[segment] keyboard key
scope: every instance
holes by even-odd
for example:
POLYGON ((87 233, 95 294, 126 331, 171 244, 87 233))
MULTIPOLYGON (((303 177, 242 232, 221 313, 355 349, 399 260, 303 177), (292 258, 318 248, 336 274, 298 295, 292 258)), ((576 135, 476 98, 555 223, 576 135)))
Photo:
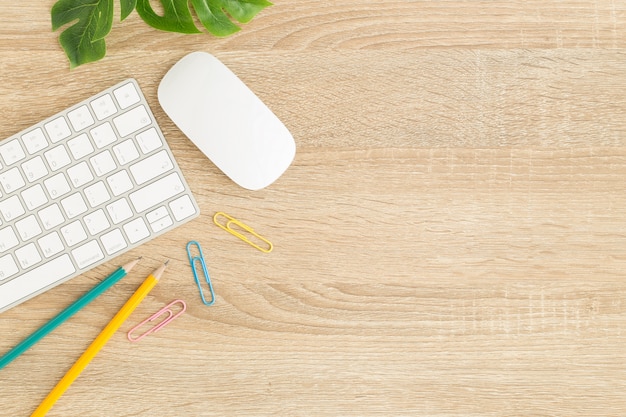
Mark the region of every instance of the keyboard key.
POLYGON ((43 188, 40 184, 37 184, 25 190, 21 193, 23 201, 26 205, 27 209, 31 211, 46 204, 48 200, 43 188))
POLYGON ((11 169, 0 174, 0 183, 5 192, 8 193, 15 191, 25 186, 24 180, 18 168, 15 167, 11 169))
POLYGON ((65 226, 61 227, 60 231, 67 245, 71 247, 87 239, 87 235, 80 222, 81 221, 75 221, 65 226))
POLYGON ((136 103, 140 101, 139 95, 135 87, 132 83, 128 83, 121 87, 114 90, 114 95, 121 109, 125 109, 136 103))
POLYGON ((45 152, 44 155, 47 161, 49 166, 51 167, 52 171, 56 171, 70 164, 71 160, 64 146, 60 145, 50 150, 45 152))
POLYGON ((169 214, 165 206, 161 206, 156 209, 151 211, 146 214, 146 218, 149 223, 152 223, 158 220, 167 216, 169 216, 169 214))
MULTIPOLYGON (((42 289, 68 277, 76 271, 68 254, 65 254, 47 263, 41 265, 2 285, 2 291, 0 297, 0 305, 7 306, 19 301, 31 293, 35 283, 37 289, 42 289)), ((12 260, 8 260, 4 257, 0 259, 0 278, 17 273, 17 266, 12 260), (11 261, 13 263, 15 270, 12 269, 11 261)))
POLYGON ((86 204, 81 194, 77 192, 61 200, 61 204, 68 219, 71 219, 81 214, 85 213, 88 209, 86 204))
POLYGON ((68 113, 68 117, 73 128, 77 132, 90 126, 95 123, 93 118, 87 106, 83 105, 69 112, 68 113))
POLYGON ((45 180, 44 179, 44 184, 51 198, 57 198, 62 196, 67 193, 71 190, 70 186, 66 179, 65 175, 61 172, 45 180))
POLYGON ((105 230, 111 226, 103 210, 100 209, 85 216, 83 220, 89 232, 92 236, 97 234, 105 230))
POLYGON ((127 247, 127 243, 120 230, 121 229, 115 229, 101 236, 101 242, 102 242, 106 252, 110 255, 115 253, 127 247))
MULTIPOLYGON (((16 274, 19 270, 13 258, 10 254, 0 257, 0 282, 16 274)), ((5 296, 4 291, 5 293, 7 287, 3 286, 3 297, 5 296)))
POLYGON ((158 219, 149 223, 154 233, 156 233, 172 225, 173 221, 169 214, 164 217, 158 219))
POLYGON ((163 150, 135 164, 130 166, 130 171, 137 184, 141 185, 158 176, 170 170, 174 167, 166 151, 163 150))
POLYGON ((138 158, 139 158, 139 154, 134 144, 132 139, 128 139, 120 144, 113 147, 113 150, 117 158, 119 165, 123 165, 127 163, 131 162, 138 158))
POLYGON ((132 217, 133 213, 126 199, 124 198, 119 200, 106 206, 108 212, 113 223, 117 224, 132 217))
POLYGON ((26 156, 18 140, 14 139, 0 146, 0 153, 6 165, 10 165, 21 160, 25 158, 26 156))
POLYGON ((34 243, 29 244, 15 251, 15 255, 19 263, 24 270, 40 262, 42 259, 34 243))
POLYGON ((113 158, 108 150, 107 150, 91 158, 90 159, 91 166, 98 177, 106 174, 112 171, 117 167, 113 159, 113 158))
POLYGON ((103 120, 117 112, 117 109, 110 94, 105 94, 92 101, 91 100, 90 105, 96 116, 97 120, 103 120))
POLYGON ((98 244, 97 240, 93 240, 89 242, 78 247, 71 252, 73 257, 77 264, 78 268, 82 269, 104 258, 104 255, 98 244))
POLYGON ((67 138, 71 135, 71 131, 64 117, 61 116, 49 122, 44 124, 44 128, 48 134, 49 137, 52 143, 56 143, 63 139, 67 138))
POLYGON ((131 243, 135 243, 149 236, 150 233, 143 219, 140 217, 124 225, 123 228, 130 242, 131 243))
POLYGON ((197 212, 189 196, 185 195, 169 203, 170 208, 176 220, 179 221, 191 216, 197 212))
POLYGON ((131 190, 133 186, 132 182, 126 170, 118 172, 107 178, 107 182, 114 196, 118 196, 129 190, 131 190))
POLYGON ((0 253, 8 250, 18 245, 19 241, 12 227, 8 226, 0 230, 0 253))
POLYGON ((21 136, 21 138, 29 154, 33 154, 48 146, 48 142, 41 128, 37 128, 21 136))
POLYGON ((37 242, 42 251, 45 258, 48 258, 64 250, 64 246, 57 232, 53 232, 37 240, 37 242))
POLYGON ((116 141, 117 140, 117 136, 113 130, 112 126, 109 122, 105 122, 105 123, 97 127, 90 130, 91 137, 92 137, 97 148, 100 149, 116 141))
POLYGON ((151 123, 151 119, 143 105, 141 105, 121 115, 114 118, 113 122, 117 130, 121 137, 125 137, 147 126, 151 123))
POLYGON ((48 170, 41 156, 36 156, 36 157, 25 162, 21 166, 28 181, 33 182, 38 180, 48 175, 48 170))
POLYGON ((106 187, 102 181, 100 181, 90 186, 85 188, 84 192, 87 199, 91 207, 94 208, 110 200, 110 196, 106 187))
POLYGON ((141 150, 145 155, 156 149, 161 147, 162 145, 161 139, 155 128, 151 128, 137 135, 136 138, 141 150))
POLYGON ((63 223, 65 219, 58 205, 56 203, 41 210, 37 214, 45 230, 49 230, 63 223))
POLYGON ((176 172, 174 172, 130 194, 129 197, 136 211, 140 213, 182 192, 185 189, 179 176, 176 172))
POLYGON ((15 223, 16 229, 22 241, 27 241, 38 235, 42 232, 41 228, 34 215, 30 215, 20 220, 15 223))
POLYGON ((87 163, 84 161, 67 169, 67 173, 74 187, 79 187, 92 181, 94 178, 89 167, 87 163))
POLYGON ((86 133, 84 133, 74 138, 67 141, 67 145, 75 160, 80 159, 92 153, 94 149, 89 138, 86 133))
POLYGON ((25 213, 24 207, 22 205, 18 197, 15 195, 7 199, 0 201, 0 212, 5 220, 9 222, 25 213))

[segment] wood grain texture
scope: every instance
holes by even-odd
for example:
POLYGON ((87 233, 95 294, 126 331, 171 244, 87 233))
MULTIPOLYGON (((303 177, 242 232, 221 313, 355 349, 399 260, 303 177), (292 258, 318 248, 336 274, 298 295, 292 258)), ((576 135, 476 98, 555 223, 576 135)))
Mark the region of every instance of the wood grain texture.
POLYGON ((50 1, 0 4, 4 22, 0 30, 0 137, 6 137, 129 76, 138 80, 201 207, 202 217, 5 313, 0 316, 0 352, 4 352, 106 276, 117 265, 142 254, 144 258, 132 274, 0 372, 0 416, 28 416, 150 271, 167 257, 172 265, 158 286, 48 414, 52 416, 619 416, 626 415, 626 232, 626 118, 626 3, 618 1, 555 0, 551 1, 277 1, 231 38, 160 33, 146 26, 135 14, 112 28, 105 60, 70 71, 49 24, 50 1), (244 191, 225 177, 182 135, 157 104, 156 87, 167 69, 186 53, 196 50, 212 52, 234 70, 277 114, 294 135, 298 149, 294 163, 274 185, 257 192, 244 191), (174 298, 186 299, 189 311, 164 330, 134 345, 127 341, 124 332, 174 298), (200 303, 183 247, 192 238, 202 242, 218 300, 210 309, 200 303), (210 217, 220 209, 246 222, 276 245, 271 255, 259 253, 216 227, 210 217))

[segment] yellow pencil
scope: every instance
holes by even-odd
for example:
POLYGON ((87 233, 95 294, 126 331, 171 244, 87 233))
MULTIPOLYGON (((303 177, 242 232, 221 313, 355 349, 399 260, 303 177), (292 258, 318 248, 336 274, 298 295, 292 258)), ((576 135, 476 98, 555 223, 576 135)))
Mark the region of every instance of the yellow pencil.
POLYGON ((121 326, 123 323, 151 290, 158 282, 167 265, 168 261, 149 275, 141 285, 86 350, 33 413, 30 417, 37 417, 44 416, 67 389, 86 367, 106 343, 121 326))

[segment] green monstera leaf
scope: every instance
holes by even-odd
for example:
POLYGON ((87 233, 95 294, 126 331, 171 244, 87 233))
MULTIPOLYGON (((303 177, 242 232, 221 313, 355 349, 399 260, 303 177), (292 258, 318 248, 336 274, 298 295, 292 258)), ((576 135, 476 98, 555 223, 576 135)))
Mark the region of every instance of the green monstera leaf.
MULTIPOLYGON (((246 23, 253 19, 260 11, 273 4, 266 0, 159 0, 162 6, 162 13, 155 12, 149 0, 120 0, 120 20, 126 19, 134 9, 147 24, 159 30, 183 33, 203 33, 195 25, 193 12, 207 31, 216 36, 228 36, 241 29, 233 20, 239 23, 246 23)), ((59 41, 69 60, 71 68, 103 58, 106 53, 105 38, 112 28, 114 0, 57 0, 51 11, 52 28, 54 32, 64 26, 69 25, 59 36, 59 41)))
POLYGON ((59 41, 69 60, 72 68, 81 64, 98 60, 105 56, 106 50, 104 38, 111 30, 113 19, 113 0, 59 0, 53 7, 51 13, 52 29, 56 30, 66 24, 73 22, 77 19, 78 21, 63 31, 59 37, 59 41))

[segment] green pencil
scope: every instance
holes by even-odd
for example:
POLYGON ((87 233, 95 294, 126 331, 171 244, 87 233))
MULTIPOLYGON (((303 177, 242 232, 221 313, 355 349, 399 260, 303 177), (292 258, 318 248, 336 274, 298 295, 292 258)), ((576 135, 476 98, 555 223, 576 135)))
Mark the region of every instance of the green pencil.
POLYGON ((120 267, 105 279, 48 322, 33 333, 0 358, 0 370, 40 340, 108 289, 125 276, 139 262, 139 258, 120 267))

